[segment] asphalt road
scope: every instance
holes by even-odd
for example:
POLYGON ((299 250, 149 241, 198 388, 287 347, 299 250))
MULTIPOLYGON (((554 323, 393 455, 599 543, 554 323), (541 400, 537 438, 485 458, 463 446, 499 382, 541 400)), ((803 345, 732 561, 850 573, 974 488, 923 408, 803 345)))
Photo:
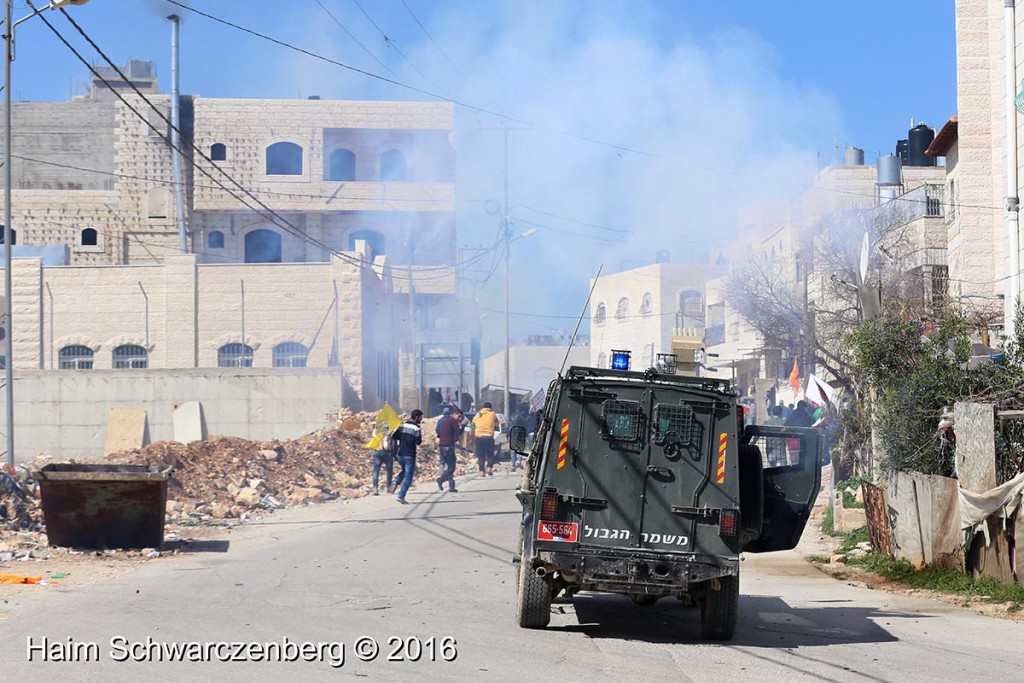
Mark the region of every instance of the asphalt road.
MULTIPOLYGON (((443 680, 676 681, 999 681, 1019 679, 1024 624, 985 617, 942 603, 855 587, 825 576, 792 553, 746 557, 741 570, 741 615, 738 637, 726 644, 700 642, 696 610, 668 598, 644 609, 619 596, 581 594, 574 603, 556 602, 551 626, 545 631, 523 631, 513 624, 514 585, 511 557, 518 516, 513 476, 461 482, 458 494, 440 494, 424 481, 408 495, 412 505, 399 507, 390 496, 288 511, 232 532, 225 542, 208 542, 183 556, 154 560, 131 574, 92 586, 28 587, 2 607, 12 615, 0 621, 0 679, 7 681, 270 681, 287 683, 355 677, 393 681, 443 680), (344 665, 334 669, 329 659, 341 649, 323 649, 321 661, 263 662, 204 662, 114 661, 115 657, 156 657, 156 646, 190 642, 276 643, 283 651, 306 641, 344 644, 344 665), (373 662, 359 661, 354 649, 372 655, 367 635, 381 648, 373 662), (38 648, 52 646, 49 662, 39 648, 28 661, 28 641, 38 648), (98 661, 53 662, 56 655, 98 661), (388 661, 388 654, 399 654, 405 661, 388 661)), ((226 646, 203 656, 261 656, 226 646)))

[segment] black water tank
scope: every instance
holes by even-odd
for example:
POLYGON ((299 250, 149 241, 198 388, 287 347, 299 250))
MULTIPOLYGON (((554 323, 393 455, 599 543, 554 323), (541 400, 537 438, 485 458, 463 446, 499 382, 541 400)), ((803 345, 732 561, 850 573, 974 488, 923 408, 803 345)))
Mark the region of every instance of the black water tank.
POLYGON ((906 166, 908 165, 908 140, 898 140, 896 144, 896 151, 895 156, 900 158, 901 165, 906 166))
POLYGON ((934 139, 935 135, 934 130, 924 124, 919 124, 910 130, 908 136, 908 158, 907 165, 920 167, 925 166, 934 166, 936 162, 935 158, 926 156, 924 152, 930 145, 934 139))

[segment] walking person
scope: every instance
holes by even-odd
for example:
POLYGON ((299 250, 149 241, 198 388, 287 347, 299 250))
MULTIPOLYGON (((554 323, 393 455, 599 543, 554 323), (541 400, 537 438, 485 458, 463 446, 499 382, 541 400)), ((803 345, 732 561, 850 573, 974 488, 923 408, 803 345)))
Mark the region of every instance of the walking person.
POLYGON ((423 416, 422 410, 416 409, 411 412, 410 418, 394 431, 391 437, 393 443, 397 448, 397 457, 402 468, 392 487, 398 487, 397 501, 402 504, 407 504, 406 495, 415 475, 417 447, 422 443, 422 431, 420 426, 423 416))
POLYGON ((386 489, 391 492, 392 488, 394 457, 393 453, 388 445, 382 444, 381 448, 376 450, 373 454, 373 464, 372 477, 373 495, 379 495, 379 476, 381 468, 384 467, 386 475, 386 489))
POLYGON ((457 492, 454 479, 454 472, 456 464, 455 446, 463 432, 463 413, 459 410, 446 407, 443 412, 443 416, 436 426, 440 454, 441 474, 436 480, 440 491, 444 491, 444 483, 448 482, 449 492, 457 492))
POLYGON ((473 418, 475 450, 480 476, 493 476, 493 463, 495 448, 494 434, 499 423, 491 402, 483 403, 482 409, 473 418))

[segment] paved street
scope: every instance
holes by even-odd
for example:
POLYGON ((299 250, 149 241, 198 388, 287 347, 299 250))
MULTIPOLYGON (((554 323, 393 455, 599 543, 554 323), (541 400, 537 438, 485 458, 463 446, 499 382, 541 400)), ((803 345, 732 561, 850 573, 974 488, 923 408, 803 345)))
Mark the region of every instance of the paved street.
POLYGON ((190 641, 293 642, 339 641, 345 644, 345 662, 339 673, 379 680, 522 680, 525 675, 557 680, 631 680, 738 681, 787 680, 885 681, 1010 680, 1019 676, 1019 660, 1010 645, 1024 641, 1024 624, 987 618, 945 604, 853 587, 824 576, 793 553, 747 558, 743 565, 741 620, 737 637, 727 645, 699 642, 696 611, 667 598, 646 609, 617 596, 580 595, 574 604, 556 603, 550 629, 538 632, 520 630, 512 623, 513 573, 509 562, 518 516, 511 475, 461 482, 459 494, 437 494, 431 482, 421 482, 408 498, 416 504, 401 508, 388 496, 289 511, 231 533, 228 544, 208 542, 196 553, 153 561, 138 571, 103 584, 55 589, 28 588, 5 606, 12 616, 0 622, 0 667, 5 681, 235 680, 239 681, 334 680, 340 675, 327 661, 256 663, 141 663, 112 661, 111 637, 166 643, 190 641), (99 662, 80 663, 27 661, 27 638, 36 643, 98 642, 99 662), (420 661, 386 661, 389 637, 418 637, 424 645, 420 661), (371 636, 381 644, 381 654, 371 664, 358 661, 352 647, 359 636, 371 636))

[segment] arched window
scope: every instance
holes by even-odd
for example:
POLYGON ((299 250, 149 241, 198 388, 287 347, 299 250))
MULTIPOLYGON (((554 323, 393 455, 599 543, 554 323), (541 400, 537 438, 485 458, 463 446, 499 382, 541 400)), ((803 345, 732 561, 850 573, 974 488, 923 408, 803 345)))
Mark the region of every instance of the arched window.
POLYGON ((290 142, 278 142, 266 147, 266 175, 303 175, 303 150, 300 145, 290 142))
POLYGON ((98 234, 96 230, 90 227, 82 230, 80 234, 81 246, 96 246, 98 243, 98 234))
POLYGON ((606 318, 606 308, 604 303, 600 303, 597 307, 595 312, 594 319, 595 324, 600 325, 604 323, 606 318))
POLYGON ((278 263, 282 261, 282 239, 280 234, 272 230, 266 229, 257 229, 246 234, 244 240, 244 255, 246 263, 278 263))
POLYGON ((597 361, 597 368, 604 368, 606 364, 607 360, 607 356, 604 352, 600 352, 598 356, 597 361))
POLYGON ((385 237, 379 232, 371 230, 359 230, 350 234, 348 250, 355 250, 355 242, 358 240, 366 241, 370 246, 371 254, 374 257, 385 253, 385 237))
POLYGON ((229 343, 218 348, 218 367, 226 368, 235 367, 252 367, 253 363, 253 349, 249 345, 238 343, 229 343))
POLYGON ((149 190, 147 194, 147 216, 150 218, 164 218, 168 217, 169 194, 165 188, 155 187, 149 190))
POLYGON ((679 310, 682 314, 684 318, 694 321, 701 321, 704 317, 704 312, 703 297, 699 291, 693 290, 687 290, 680 293, 679 298, 679 310))
POLYGON ((207 234, 207 248, 221 249, 224 248, 224 233, 219 230, 213 230, 207 234))
MULTIPOLYGON (((11 230, 11 240, 13 245, 17 245, 17 230, 13 228, 11 230)), ((2 225, 0 225, 0 244, 3 244, 5 238, 4 229, 2 225)))
POLYGON ((122 345, 115 348, 112 353, 113 357, 113 369, 144 369, 148 367, 148 352, 146 348, 136 345, 122 345))
POLYGON ((300 343, 292 342, 285 342, 276 345, 272 351, 272 359, 274 367, 307 367, 308 350, 307 347, 300 343))
POLYGON ((210 158, 214 161, 226 161, 227 157, 227 149, 225 143, 214 143, 210 148, 210 158))
POLYGON ((69 345, 60 349, 58 355, 58 365, 59 369, 93 369, 93 351, 88 347, 81 345, 69 345))
POLYGON ((387 182, 406 181, 406 165, 405 156, 402 151, 395 149, 391 149, 382 153, 380 159, 380 180, 387 182))
POLYGON ((329 164, 327 180, 334 181, 355 181, 355 169, 356 159, 355 155, 351 150, 345 149, 337 149, 331 153, 329 160, 329 164))
POLYGON ((650 314, 652 310, 653 298, 651 293, 645 293, 643 296, 641 305, 640 310, 641 315, 645 316, 650 314))
POLYGON ((629 306, 629 302, 628 298, 624 297, 619 300, 617 307, 616 314, 616 319, 622 319, 626 317, 628 313, 629 306))

